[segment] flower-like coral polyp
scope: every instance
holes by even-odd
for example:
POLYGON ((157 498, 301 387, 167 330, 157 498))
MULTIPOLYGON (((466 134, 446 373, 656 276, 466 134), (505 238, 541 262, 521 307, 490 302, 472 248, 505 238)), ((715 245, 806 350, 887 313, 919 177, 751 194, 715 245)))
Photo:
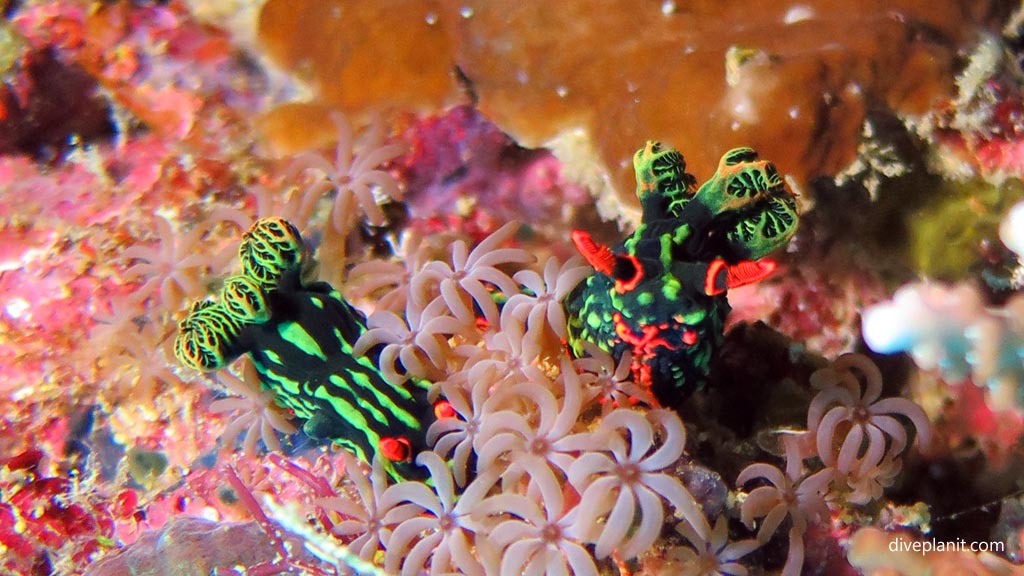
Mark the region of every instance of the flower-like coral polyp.
POLYGON ((339 133, 333 159, 329 159, 316 152, 306 152, 297 157, 289 171, 291 177, 307 171, 319 173, 319 177, 303 193, 303 198, 317 198, 327 190, 334 190, 335 194, 330 215, 333 231, 344 236, 350 230, 357 205, 365 214, 370 225, 379 226, 385 224, 385 217, 377 202, 376 191, 391 199, 401 200, 401 191, 396 180, 382 167, 402 154, 404 148, 400 144, 386 143, 383 127, 376 123, 371 125, 361 139, 356 139, 348 119, 340 113, 330 115, 339 133))
POLYGON ((897 459, 908 446, 906 429, 897 417, 909 420, 914 426, 920 446, 927 446, 930 439, 930 425, 924 411, 910 400, 903 398, 880 399, 882 380, 880 371, 867 357, 856 354, 847 354, 838 358, 832 366, 815 372, 811 379, 812 385, 822 390, 812 401, 808 413, 808 433, 814 440, 818 455, 826 466, 833 467, 839 475, 848 475, 854 501, 866 501, 881 493, 880 487, 873 487, 871 483, 890 483, 899 468, 897 459), (864 388, 862 393, 860 377, 864 379, 864 388))
POLYGON ((808 525, 829 518, 824 496, 832 479, 833 470, 828 468, 804 477, 800 460, 793 451, 789 451, 785 473, 772 465, 761 463, 751 464, 741 472, 736 483, 741 486, 755 479, 762 479, 768 483, 751 490, 741 507, 741 519, 748 527, 753 528, 755 518, 762 519, 756 538, 762 545, 768 541, 788 516, 791 522, 787 560, 782 572, 784 576, 796 576, 801 573, 804 557, 803 537, 808 525))
POLYGON ((930 425, 923 410, 910 400, 903 398, 880 399, 882 384, 881 375, 877 367, 866 357, 854 353, 838 357, 832 367, 817 371, 811 378, 812 385, 822 390, 812 401, 808 414, 808 429, 815 437, 818 454, 826 465, 840 465, 843 469, 857 456, 869 457, 871 461, 880 462, 884 455, 897 456, 907 447, 907 436, 904 426, 894 416, 901 416, 913 423, 922 446, 927 446, 930 439, 930 425), (838 443, 836 437, 845 422, 848 429, 847 435, 838 443), (863 393, 857 372, 865 379, 863 393), (865 437, 868 441, 866 452, 861 451, 865 437))
POLYGON ((289 421, 289 417, 284 409, 275 404, 273 391, 262 389, 258 375, 251 361, 246 360, 242 369, 242 379, 227 372, 220 374, 218 380, 230 391, 238 395, 214 400, 210 405, 210 411, 216 413, 235 413, 222 433, 222 442, 226 445, 233 442, 240 432, 246 430, 242 446, 245 454, 255 454, 257 440, 262 439, 268 450, 277 451, 281 449, 275 430, 289 435, 298 431, 289 421))
POLYGON ((633 558, 651 546, 660 534, 664 521, 663 498, 671 504, 676 515, 683 518, 697 531, 707 524, 700 507, 678 478, 664 471, 680 459, 685 443, 685 430, 681 421, 672 411, 654 410, 646 414, 627 409, 617 409, 604 418, 598 430, 593 433, 591 446, 608 446, 607 452, 594 450, 583 453, 568 469, 568 481, 582 495, 573 526, 579 537, 595 544, 595 555, 603 559, 614 552, 622 559, 633 558), (660 445, 655 444, 656 433, 662 436, 660 445))
POLYGON ((785 245, 796 229, 798 218, 797 204, 772 164, 759 159, 751 148, 732 149, 723 156, 715 174, 697 190, 694 177, 686 173, 682 154, 651 141, 634 156, 637 191, 643 210, 642 221, 633 234, 612 248, 598 244, 584 231, 573 232, 573 243, 596 271, 567 297, 569 341, 576 355, 584 354, 583 343, 588 341, 611 353, 617 359, 631 352, 634 377, 649 388, 664 404, 672 405, 702 385, 707 376, 711 359, 722 342, 725 318, 730 309, 726 297, 727 289, 762 280, 774 270, 774 262, 761 259, 785 245))
POLYGON ((160 303, 166 307, 177 307, 182 299, 196 296, 202 293, 202 285, 199 279, 201 271, 215 262, 213 258, 197 250, 198 244, 208 229, 203 226, 198 226, 183 234, 177 234, 168 220, 159 216, 153 220, 159 242, 156 247, 130 246, 122 252, 122 259, 137 261, 124 272, 127 279, 146 279, 134 298, 141 301, 154 295, 158 296, 160 303))

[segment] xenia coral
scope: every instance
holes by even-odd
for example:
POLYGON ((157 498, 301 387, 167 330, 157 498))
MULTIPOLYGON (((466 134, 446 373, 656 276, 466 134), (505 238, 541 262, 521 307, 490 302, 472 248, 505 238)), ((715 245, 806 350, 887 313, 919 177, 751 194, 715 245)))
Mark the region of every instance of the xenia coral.
POLYGON ((902 419, 909 420, 914 426, 919 444, 926 448, 930 442, 930 425, 923 410, 912 401, 904 398, 879 399, 882 389, 882 376, 876 365, 864 356, 846 355, 837 359, 832 366, 815 372, 810 383, 819 390, 808 409, 807 438, 813 438, 817 455, 825 466, 835 470, 837 483, 847 476, 850 490, 845 499, 856 504, 862 504, 880 497, 882 488, 891 483, 894 463, 907 448, 908 440, 902 419), (869 483, 874 479, 878 482, 873 486, 869 483))
POLYGON ((159 215, 153 220, 159 244, 153 247, 141 246, 132 246, 123 250, 122 257, 126 262, 136 261, 124 273, 126 280, 145 280, 133 298, 142 299, 154 296, 165 309, 177 309, 183 300, 198 297, 206 291, 200 279, 208 272, 213 260, 199 247, 206 230, 198 225, 182 235, 177 235, 169 220, 159 215))
POLYGON ((293 434, 298 430, 290 421, 290 415, 282 408, 276 404, 274 393, 270 390, 263 389, 259 376, 254 364, 248 360, 242 362, 242 378, 228 372, 223 372, 216 377, 217 381, 235 395, 215 400, 208 406, 212 413, 234 413, 221 435, 222 443, 226 448, 232 446, 238 435, 244 431, 245 435, 242 446, 244 453, 255 454, 257 441, 261 440, 269 451, 281 451, 281 446, 276 433, 293 434))
POLYGON ((787 576, 800 575, 804 559, 804 537, 810 525, 832 521, 832 512, 878 500, 884 488, 891 486, 899 469, 899 459, 908 447, 907 435, 901 420, 908 420, 914 425, 918 443, 925 448, 930 440, 930 425, 921 408, 909 400, 901 398, 878 399, 882 385, 880 371, 867 357, 848 353, 812 375, 812 384, 820 390, 812 401, 808 411, 807 431, 791 434, 782 441, 785 451, 785 471, 767 463, 754 463, 741 470, 736 483, 740 488, 759 479, 763 484, 748 491, 740 506, 742 521, 753 529, 756 519, 761 519, 756 539, 764 545, 788 517, 789 551, 782 573, 787 576), (808 462, 820 462, 823 466, 814 472, 806 468, 808 462))
POLYGON ((582 454, 570 467, 568 473, 569 482, 581 495, 578 514, 573 526, 595 544, 595 555, 601 559, 615 551, 624 558, 634 557, 648 548, 659 534, 664 520, 663 498, 671 504, 676 516, 686 519, 694 529, 706 525, 700 507, 679 479, 665 472, 681 456, 685 441, 685 432, 681 421, 674 413, 664 410, 653 410, 645 414, 627 409, 619 409, 606 416, 598 429, 592 433, 595 444, 607 446, 604 450, 582 454), (655 435, 662 437, 662 445, 654 446, 655 435), (634 526, 633 517, 640 517, 639 525, 634 526))
POLYGON ((533 263, 534 257, 524 251, 511 248, 497 248, 509 239, 518 229, 518 223, 508 223, 497 230, 470 252, 464 241, 456 240, 451 247, 451 259, 450 263, 435 260, 424 265, 423 269, 412 282, 415 297, 424 298, 426 294, 437 293, 436 299, 443 301, 453 316, 467 324, 475 324, 474 306, 479 307, 487 323, 498 324, 498 308, 492 296, 492 286, 507 295, 519 292, 519 286, 507 274, 495 267, 503 264, 522 263, 533 263))
MULTIPOLYGON (((577 264, 549 260, 546 275, 514 273, 525 287, 507 300, 494 322, 461 322, 448 303, 453 299, 468 306, 478 283, 490 299, 497 279, 514 287, 514 278, 496 267, 533 260, 522 250, 503 247, 516 228, 504 226, 473 249, 455 245, 452 256, 456 269, 491 270, 473 283, 450 281, 451 266, 428 260, 406 285, 406 305, 418 313, 407 320, 422 328, 434 322, 438 328, 416 336, 403 318, 382 309, 348 352, 354 362, 360 352, 375 350, 394 371, 395 385, 418 386, 397 369, 414 371, 411 354, 421 353, 443 377, 434 382, 434 392, 445 396, 432 406, 436 419, 425 436, 435 449, 420 451, 415 460, 427 469, 431 481, 402 480, 388 486, 386 450, 355 452, 360 458, 342 456, 356 501, 318 481, 305 480, 317 492, 316 509, 332 524, 327 530, 356 547, 356 554, 367 561, 382 558, 385 571, 407 573, 430 572, 494 573, 502 567, 597 572, 597 562, 612 556, 624 561, 640 556, 654 544, 669 516, 678 517, 703 541, 712 535, 700 506, 673 471, 684 459, 685 429, 675 412, 621 407, 605 411, 595 427, 587 423, 600 399, 627 404, 624 384, 593 384, 599 378, 622 378, 607 354, 595 349, 595 358, 572 361, 550 323, 565 321, 551 310, 585 275, 577 264), (451 467, 441 458, 452 455, 451 467)), ((276 309, 290 292, 288 274, 299 274, 303 254, 296 231, 280 221, 259 221, 241 246, 244 275, 276 289, 268 293, 257 289, 245 300, 246 281, 229 278, 219 299, 202 302, 183 323, 178 345, 183 360, 202 359, 208 333, 204 323, 217 321, 227 337, 209 342, 220 345, 204 368, 219 365, 237 351, 237 335, 262 322, 275 322, 276 309), (278 245, 268 252, 254 248, 272 236, 278 245)), ((310 338, 302 347, 324 351, 332 343, 316 325, 302 324, 310 338)), ((262 389, 282 395, 283 380, 255 362, 262 389)), ((316 284, 300 285, 316 298, 316 284)), ((297 396, 282 400, 287 405, 305 401, 297 396)), ((269 365, 276 373, 283 369, 277 361, 269 365)), ((256 428, 250 428, 249 443, 255 438, 256 428)), ((729 546, 718 537, 715 546, 729 546)))
POLYGON ((386 143, 383 128, 378 124, 372 125, 359 140, 355 139, 349 120, 337 112, 329 117, 338 131, 333 159, 328 159, 316 152, 304 152, 294 159, 289 171, 296 176, 308 172, 313 174, 313 181, 302 194, 315 198, 329 190, 333 190, 334 196, 329 216, 333 232, 345 236, 353 224, 357 206, 364 213, 369 224, 377 226, 384 224, 385 218, 377 200, 377 193, 392 200, 401 200, 401 192, 394 178, 381 167, 400 155, 402 151, 400 144, 386 143))

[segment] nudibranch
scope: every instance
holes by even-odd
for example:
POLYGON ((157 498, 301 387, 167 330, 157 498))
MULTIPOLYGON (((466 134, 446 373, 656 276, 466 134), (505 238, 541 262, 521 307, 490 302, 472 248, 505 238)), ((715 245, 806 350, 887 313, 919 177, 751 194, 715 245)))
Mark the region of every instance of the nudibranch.
POLYGON ((307 281, 311 261, 297 228, 281 218, 265 218, 256 222, 243 238, 238 252, 243 274, 226 279, 218 298, 195 302, 186 318, 180 322, 174 353, 182 364, 201 371, 218 370, 243 354, 250 354, 263 388, 275 392, 275 401, 303 422, 302 430, 309 437, 334 441, 369 463, 379 453, 389 475, 397 479, 423 476, 411 462, 416 453, 426 448, 425 430, 434 416, 423 383, 413 382, 407 387, 387 383, 370 357, 353 355, 353 345, 366 328, 364 316, 327 283, 307 281))
POLYGON ((633 156, 638 194, 642 209, 641 225, 622 242, 611 248, 597 244, 585 231, 573 231, 574 244, 596 271, 570 294, 566 301, 569 323, 570 346, 577 355, 583 354, 583 341, 590 341, 617 358, 631 350, 634 376, 649 388, 662 403, 672 405, 705 383, 712 358, 723 340, 725 319, 730 309, 726 296, 727 289, 761 280, 773 271, 776 263, 763 257, 786 244, 798 225, 798 208, 793 194, 787 189, 773 164, 759 159, 751 148, 730 149, 721 159, 715 175, 697 189, 695 177, 686 173, 684 157, 677 151, 650 141, 633 156))

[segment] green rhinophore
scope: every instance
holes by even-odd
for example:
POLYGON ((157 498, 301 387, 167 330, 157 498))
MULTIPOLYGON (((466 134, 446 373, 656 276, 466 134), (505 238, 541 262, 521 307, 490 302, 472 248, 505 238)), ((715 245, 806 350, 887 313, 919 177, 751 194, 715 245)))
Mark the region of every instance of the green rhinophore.
POLYGON ((366 329, 364 316, 327 283, 302 281, 305 249, 297 229, 285 220, 274 218, 258 220, 246 234, 238 251, 244 274, 227 279, 219 301, 207 300, 196 303, 182 322, 175 344, 176 355, 184 365, 201 370, 215 370, 244 353, 250 354, 263 389, 274 392, 276 404, 289 409, 302 423, 303 433, 313 438, 330 440, 368 461, 380 453, 387 473, 397 479, 423 476, 411 463, 416 452, 426 448, 425 431, 433 415, 423 384, 414 382, 407 387, 387 383, 371 358, 352 356, 353 344, 366 329), (408 446, 409 454, 381 453, 382 441, 392 441, 390 446, 408 446))
POLYGON ((270 314, 263 289, 259 283, 247 276, 241 275, 227 278, 221 291, 221 303, 226 311, 241 323, 253 322, 262 322, 267 320, 270 314))
POLYGON ((257 282, 266 289, 273 288, 284 274, 290 271, 298 270, 305 255, 305 247, 298 229, 288 221, 280 218, 265 218, 257 221, 243 237, 239 247, 239 258, 242 264, 243 274, 257 282))
POLYGON ((710 362, 722 340, 725 318, 729 311, 726 289, 761 279, 774 268, 774 263, 760 259, 786 244, 797 228, 799 208, 773 165, 748 148, 732 149, 723 156, 714 175, 697 188, 695 178, 686 173, 682 154, 650 141, 634 155, 637 192, 643 211, 642 222, 630 237, 611 249, 592 242, 586 233, 577 231, 572 235, 578 249, 597 270, 566 299, 569 322, 570 345, 576 354, 584 354, 583 341, 589 341, 619 357, 628 350, 632 353, 634 377, 650 387, 661 401, 670 404, 702 385, 708 374, 710 362))
POLYGON ((179 323, 179 334, 175 341, 174 349, 176 356, 182 364, 200 371, 211 371, 221 368, 236 356, 233 346, 241 330, 241 323, 223 307, 221 303, 203 299, 193 304, 187 317, 179 323))

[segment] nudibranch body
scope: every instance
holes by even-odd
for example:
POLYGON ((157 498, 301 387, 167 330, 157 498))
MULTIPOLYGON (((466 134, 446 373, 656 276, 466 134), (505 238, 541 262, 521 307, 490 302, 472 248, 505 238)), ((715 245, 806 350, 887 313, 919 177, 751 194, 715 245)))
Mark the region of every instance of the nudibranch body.
POLYGON ((411 463, 413 456, 426 447, 425 432, 433 413, 422 385, 412 382, 409 388, 388 383, 370 358, 354 356, 352 346, 365 330, 365 317, 326 282, 307 282, 303 278, 308 261, 303 241, 295 227, 281 218, 265 218, 256 222, 242 240, 239 255, 244 274, 227 279, 218 300, 198 301, 180 325, 174 351, 183 364, 202 371, 217 370, 242 354, 249 353, 264 388, 273 391, 278 404, 291 410, 303 423, 303 432, 312 438, 333 440, 367 462, 379 453, 389 474, 396 479, 422 476, 411 463))
POLYGON ((590 341, 619 358, 627 350, 632 352, 634 375, 664 403, 671 404, 704 384, 712 358, 723 339, 725 319, 730 309, 726 296, 727 289, 762 279, 774 270, 774 262, 762 258, 788 242, 798 224, 797 204, 772 164, 761 160, 751 148, 737 148, 724 154, 714 176, 698 188, 694 177, 686 173, 682 154, 650 141, 633 157, 638 196, 643 210, 641 224, 626 240, 610 249, 593 242, 586 232, 574 231, 573 242, 596 271, 566 298, 571 346, 576 354, 583 354, 583 341, 590 341))

